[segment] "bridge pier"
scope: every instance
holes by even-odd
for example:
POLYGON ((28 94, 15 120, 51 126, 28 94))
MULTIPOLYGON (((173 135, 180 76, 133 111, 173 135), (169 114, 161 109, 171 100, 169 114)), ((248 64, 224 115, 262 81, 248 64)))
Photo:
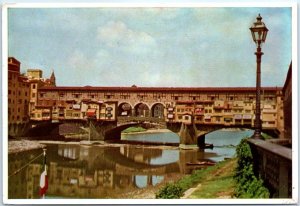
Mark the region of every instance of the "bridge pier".
POLYGON ((206 147, 205 140, 205 135, 202 135, 198 137, 197 140, 197 144, 200 149, 201 147, 201 149, 206 147))
POLYGON ((90 140, 103 140, 101 141, 109 140, 118 139, 118 134, 115 134, 112 132, 115 127, 116 129, 117 123, 117 121, 113 121, 109 122, 103 121, 90 120, 90 140))
POLYGON ((205 148, 205 135, 199 135, 202 133, 196 128, 195 124, 186 124, 182 123, 181 126, 179 134, 180 138, 180 148, 190 148, 194 146, 194 147, 205 148))

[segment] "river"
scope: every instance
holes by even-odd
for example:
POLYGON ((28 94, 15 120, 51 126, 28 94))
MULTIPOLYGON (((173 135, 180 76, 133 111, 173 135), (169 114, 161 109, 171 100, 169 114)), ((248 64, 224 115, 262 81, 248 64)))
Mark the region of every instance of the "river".
MULTIPOLYGON (((177 147, 157 146, 129 145, 117 145, 113 146, 95 145, 91 146, 76 144, 55 144, 47 145, 48 187, 46 198, 130 198, 130 193, 155 187, 158 184, 168 180, 175 176, 183 176, 190 173, 195 169, 200 169, 205 166, 192 163, 204 162, 217 162, 227 158, 233 157, 235 152, 235 147, 243 137, 252 135, 254 131, 227 131, 221 130, 206 135, 206 143, 213 143, 215 148, 202 150, 197 149, 187 150, 181 150, 177 147)), ((39 198, 39 187, 40 175, 43 169, 43 157, 41 156, 32 162, 30 161, 42 153, 41 149, 40 149, 9 155, 8 168, 8 195, 10 199, 21 199, 39 198), (13 173, 27 164, 29 165, 17 173, 13 173)), ((157 133, 126 135, 125 139, 129 140, 170 142, 174 143, 179 142, 179 138, 176 134, 169 132, 157 133)))

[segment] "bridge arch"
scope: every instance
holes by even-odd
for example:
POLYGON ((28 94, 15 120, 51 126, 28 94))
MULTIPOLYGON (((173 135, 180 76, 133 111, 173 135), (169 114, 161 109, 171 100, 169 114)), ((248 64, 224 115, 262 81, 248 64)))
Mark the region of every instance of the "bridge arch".
POLYGON ((150 115, 150 107, 147 103, 143 102, 140 102, 136 104, 135 103, 134 110, 133 109, 134 113, 133 115, 139 117, 150 117, 151 113, 150 115))
POLYGON ((153 104, 152 103, 151 110, 151 117, 160 118, 160 119, 164 119, 165 114, 164 116, 165 105, 163 103, 157 102, 153 104))
POLYGON ((132 108, 133 108, 131 104, 128 102, 120 102, 118 105, 118 116, 132 116, 132 108))

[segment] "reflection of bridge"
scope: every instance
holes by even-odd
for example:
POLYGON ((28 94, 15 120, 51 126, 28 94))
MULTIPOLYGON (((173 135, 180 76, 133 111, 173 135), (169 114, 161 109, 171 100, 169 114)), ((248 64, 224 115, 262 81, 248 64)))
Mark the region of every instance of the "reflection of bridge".
MULTIPOLYGON (((113 197, 109 195, 115 194, 119 195, 142 186, 156 185, 159 181, 154 181, 158 176, 162 181, 168 174, 175 173, 187 174, 191 172, 186 164, 188 162, 194 162, 205 158, 204 153, 199 154, 199 150, 167 150, 174 152, 173 159, 166 162, 165 160, 160 164, 153 164, 153 160, 163 157, 163 151, 159 149, 153 149, 130 147, 100 147, 94 146, 90 147, 65 144, 67 145, 55 145, 47 147, 47 160, 49 168, 48 173, 49 180, 48 195, 83 198, 100 198, 113 197)), ((36 198, 38 194, 33 191, 38 191, 39 176, 42 166, 40 161, 33 164, 10 180, 10 190, 11 198, 16 196, 23 199, 26 192, 31 192, 35 195, 30 196, 36 198), (17 188, 22 181, 24 176, 33 177, 25 184, 30 185, 31 191, 25 188, 18 190, 17 188), (21 194, 16 194, 17 190, 21 194), (35 172, 33 176, 32 175, 33 170, 35 172)), ((16 165, 20 165, 20 159, 10 159, 9 166, 14 170, 16 165)), ((28 161, 32 157, 30 153, 23 154, 24 161, 28 161)))

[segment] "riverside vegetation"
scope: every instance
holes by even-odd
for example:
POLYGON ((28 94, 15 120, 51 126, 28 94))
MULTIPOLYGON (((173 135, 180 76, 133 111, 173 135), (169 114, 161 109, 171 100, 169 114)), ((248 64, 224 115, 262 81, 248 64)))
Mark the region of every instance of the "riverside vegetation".
POLYGON ((129 133, 144 132, 148 130, 141 127, 130 127, 122 131, 122 133, 129 133))
POLYGON ((196 186, 193 192, 185 198, 195 198, 199 199, 204 198, 269 198, 269 191, 264 187, 262 179, 254 175, 253 166, 253 158, 249 144, 247 142, 247 138, 243 138, 236 149, 236 157, 228 160, 222 161, 215 165, 201 170, 196 170, 190 175, 184 177, 176 182, 168 183, 156 193, 156 198, 169 199, 177 199, 183 196, 188 189, 196 186))

